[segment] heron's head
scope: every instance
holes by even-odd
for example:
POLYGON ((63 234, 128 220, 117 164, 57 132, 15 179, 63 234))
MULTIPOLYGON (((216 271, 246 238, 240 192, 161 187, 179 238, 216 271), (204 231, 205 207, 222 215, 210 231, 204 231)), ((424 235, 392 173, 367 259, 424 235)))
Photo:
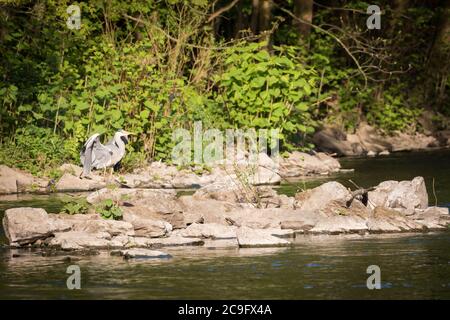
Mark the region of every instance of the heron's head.
POLYGON ((120 130, 116 133, 116 137, 120 139, 126 144, 129 142, 128 137, 128 136, 134 134, 132 133, 124 130, 120 130))

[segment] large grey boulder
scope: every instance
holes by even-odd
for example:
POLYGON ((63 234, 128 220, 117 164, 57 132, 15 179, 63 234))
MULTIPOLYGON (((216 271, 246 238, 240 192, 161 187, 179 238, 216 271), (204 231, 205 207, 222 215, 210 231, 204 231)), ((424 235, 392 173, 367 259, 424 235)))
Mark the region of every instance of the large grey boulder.
POLYGON ((351 195, 348 189, 338 182, 332 181, 323 184, 315 188, 301 192, 297 193, 295 196, 296 202, 295 207, 300 210, 314 211, 318 211, 326 207, 330 202, 335 201, 339 201, 343 203, 350 199, 351 195))
POLYGON ((64 231, 70 229, 70 225, 60 222, 56 222, 50 219, 48 214, 44 209, 23 207, 25 208, 15 208, 6 210, 3 219, 3 226, 6 236, 11 244, 26 245, 24 244, 32 243, 39 239, 44 239, 50 237, 56 232, 64 231))
POLYGON ((376 186, 375 190, 368 192, 368 206, 373 209, 377 206, 397 209, 402 211, 407 214, 413 214, 415 209, 426 209, 428 206, 428 196, 424 179, 419 176, 410 181, 385 181, 376 186))

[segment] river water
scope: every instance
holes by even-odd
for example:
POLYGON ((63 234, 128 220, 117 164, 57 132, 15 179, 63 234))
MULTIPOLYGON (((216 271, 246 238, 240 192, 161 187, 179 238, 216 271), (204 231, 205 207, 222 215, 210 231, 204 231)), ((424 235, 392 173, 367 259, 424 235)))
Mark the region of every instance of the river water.
MULTIPOLYGON (((44 256, 40 250, 23 249, 19 250, 0 248, 0 299, 211 299, 418 299, 450 299, 450 231, 433 233, 358 237, 325 236, 301 238, 295 246, 289 248, 227 249, 185 248, 164 250, 172 254, 173 259, 126 261, 119 257, 112 257, 106 252, 93 256, 44 256), (81 270, 81 290, 68 290, 66 286, 67 266, 77 264, 81 270), (375 264, 381 269, 381 290, 367 290, 367 267, 375 264)), ((349 158, 341 160, 344 168, 355 168, 354 172, 346 173, 320 179, 294 182, 280 187, 279 192, 292 194, 298 189, 312 187, 328 180, 337 180, 351 187, 350 180, 363 187, 368 187, 389 179, 402 180, 421 175, 426 179, 431 204, 450 206, 450 150, 417 153, 399 153, 389 156, 369 159, 349 158)), ((18 206, 29 206, 44 207, 50 212, 57 212, 61 204, 59 197, 55 196, 11 196, 0 198, 0 219, 5 209, 18 206)))

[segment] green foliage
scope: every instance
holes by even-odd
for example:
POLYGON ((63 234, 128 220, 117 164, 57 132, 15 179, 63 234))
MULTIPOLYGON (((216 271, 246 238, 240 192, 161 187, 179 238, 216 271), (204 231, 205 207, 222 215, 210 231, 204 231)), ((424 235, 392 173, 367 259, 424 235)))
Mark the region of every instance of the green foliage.
POLYGON ((33 125, 17 129, 14 136, 4 141, 0 148, 0 163, 26 170, 36 175, 55 174, 53 168, 59 166, 66 160, 66 156, 64 146, 64 140, 58 135, 53 133, 51 129, 45 128, 40 128, 33 125))
POLYGON ((262 129, 279 128, 281 133, 280 137, 284 144, 285 148, 292 149, 294 137, 300 135, 304 136, 314 132, 314 122, 311 117, 310 106, 314 99, 317 81, 317 73, 310 67, 304 64, 298 57, 298 51, 293 47, 274 47, 274 52, 271 54, 264 49, 265 43, 251 43, 230 49, 225 64, 225 71, 217 77, 218 85, 220 89, 216 101, 223 106, 227 118, 233 127, 262 129))
POLYGON ((410 132, 416 132, 416 127, 417 119, 423 110, 419 108, 413 108, 405 104, 405 100, 400 96, 393 96, 388 93, 386 93, 382 102, 372 104, 367 113, 367 118, 368 122, 377 126, 388 132, 399 130, 410 132))
MULTIPOLYGON (((79 2, 82 14, 82 27, 78 30, 69 30, 66 25, 68 0, 45 0, 39 1, 4 1, 0 13, 0 163, 18 167, 36 174, 58 177, 59 173, 53 169, 67 160, 79 164, 79 151, 87 137, 96 132, 105 134, 105 139, 121 128, 137 133, 127 147, 127 156, 122 160, 123 171, 128 171, 151 160, 170 160, 173 146, 172 133, 177 127, 192 130, 193 122, 201 120, 204 128, 230 128, 281 129, 282 151, 311 148, 309 138, 319 123, 331 123, 351 132, 365 119, 386 131, 415 129, 420 108, 431 107, 446 116, 450 115, 449 100, 450 80, 445 55, 428 63, 430 49, 430 34, 438 34, 440 13, 434 5, 408 4, 402 17, 397 17, 388 1, 381 1, 386 28, 379 31, 366 32, 365 26, 367 1, 344 1, 339 4, 344 10, 315 5, 312 24, 325 28, 354 53, 354 58, 328 33, 312 28, 310 36, 303 40, 290 17, 280 8, 293 11, 294 1, 278 1, 272 12, 278 26, 270 36, 270 42, 253 43, 247 36, 252 8, 251 1, 243 1, 220 15, 226 18, 215 21, 213 29, 208 21, 213 9, 218 10, 226 3, 220 0, 215 8, 209 0, 123 1, 116 0, 79 2), (367 87, 353 59, 359 60, 370 78, 367 87), (401 72, 376 74, 378 69, 389 67, 401 72), (369 39, 369 47, 362 46, 364 39, 369 39), (374 50, 371 55, 364 50, 374 50)), ((446 119, 436 119, 440 127, 445 127, 446 119)))
POLYGON ((119 220, 121 220, 123 214, 121 209, 113 200, 109 199, 105 199, 100 203, 96 206, 96 212, 101 215, 104 219, 119 220))
POLYGON ((63 202, 65 203, 62 209, 61 208, 61 213, 64 213, 72 215, 77 214, 84 214, 88 213, 89 208, 89 204, 84 197, 79 199, 64 199, 63 202))

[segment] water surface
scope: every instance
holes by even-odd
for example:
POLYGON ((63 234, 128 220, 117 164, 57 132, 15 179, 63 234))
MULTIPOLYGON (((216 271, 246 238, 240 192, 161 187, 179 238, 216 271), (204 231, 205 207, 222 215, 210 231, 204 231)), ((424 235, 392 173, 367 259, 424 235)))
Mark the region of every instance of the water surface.
MULTIPOLYGON (((450 232, 357 237, 308 237, 300 240, 295 247, 283 248, 210 250, 203 248, 166 249, 174 258, 167 260, 152 260, 126 261, 119 257, 111 257, 107 251, 95 256, 43 256, 40 250, 23 249, 19 250, 0 248, 0 299, 211 299, 418 299, 450 299, 450 232), (74 263, 81 267, 81 290, 68 290, 66 286, 66 268, 74 263), (382 290, 368 290, 366 286, 367 275, 366 270, 369 265, 378 265, 381 269, 382 290)), ((442 206, 450 206, 450 150, 430 152, 394 154, 389 156, 369 159, 351 158, 342 160, 344 168, 355 168, 354 173, 346 173, 320 179, 299 181, 294 184, 282 185, 278 191, 291 195, 299 188, 309 188, 330 180, 337 180, 351 187, 350 179, 360 186, 369 187, 387 179, 404 180, 420 175, 425 178, 429 192, 430 202, 434 203, 435 197, 432 191, 433 177, 437 203, 442 206)), ((0 219, 6 208, 24 206, 42 207, 51 212, 58 212, 61 205, 60 196, 9 196, 0 198, 0 219)))

